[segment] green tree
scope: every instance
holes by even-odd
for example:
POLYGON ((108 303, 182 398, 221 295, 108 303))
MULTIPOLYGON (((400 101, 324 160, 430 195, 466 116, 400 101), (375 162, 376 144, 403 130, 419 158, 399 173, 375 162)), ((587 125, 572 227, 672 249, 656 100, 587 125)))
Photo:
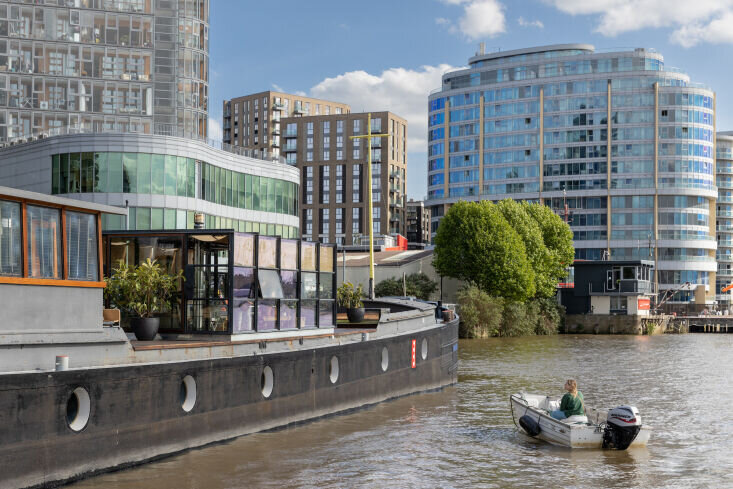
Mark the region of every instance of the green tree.
POLYGON ((553 281, 555 285, 563 280, 567 275, 567 267, 571 266, 574 258, 575 253, 573 243, 573 235, 571 229, 565 221, 548 207, 540 204, 526 204, 527 211, 534 219, 540 227, 545 245, 549 251, 550 259, 547 269, 548 277, 553 281))
POLYGON ((521 203, 510 199, 505 199, 497 204, 497 208, 501 211, 503 216, 522 238, 528 258, 534 272, 536 295, 542 297, 550 297, 554 295, 558 281, 554 279, 552 265, 553 261, 550 253, 544 242, 542 230, 539 225, 528 211, 528 207, 536 204, 521 203))
POLYGON ((497 206, 488 201, 474 202, 460 201, 453 205, 442 219, 435 238, 434 265, 439 274, 475 283, 478 287, 493 296, 521 302, 535 295, 535 280, 533 268, 530 264, 522 238, 503 216, 497 206))

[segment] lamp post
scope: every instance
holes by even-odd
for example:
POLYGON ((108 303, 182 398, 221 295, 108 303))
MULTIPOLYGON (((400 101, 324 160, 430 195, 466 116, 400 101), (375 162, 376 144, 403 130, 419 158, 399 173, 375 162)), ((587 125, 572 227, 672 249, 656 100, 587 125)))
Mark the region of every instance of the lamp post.
POLYGON ((372 134, 371 129, 371 113, 368 113, 367 124, 367 135, 350 136, 350 139, 367 139, 368 171, 368 179, 367 188, 368 198, 367 200, 368 204, 369 250, 369 298, 373 300, 375 298, 374 291, 374 262, 373 239, 373 230, 372 185, 372 173, 371 142, 371 137, 390 137, 390 133, 378 134, 372 134))

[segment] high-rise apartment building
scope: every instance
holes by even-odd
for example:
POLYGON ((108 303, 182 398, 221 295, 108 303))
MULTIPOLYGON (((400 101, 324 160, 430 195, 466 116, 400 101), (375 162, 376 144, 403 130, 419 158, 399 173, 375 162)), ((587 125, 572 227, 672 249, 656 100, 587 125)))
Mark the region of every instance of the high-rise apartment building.
POLYGON ((351 245, 358 236, 368 234, 367 162, 369 146, 372 152, 373 231, 375 235, 405 234, 405 187, 407 147, 407 121, 389 112, 371 113, 371 129, 373 133, 388 133, 392 137, 374 137, 369 141, 349 137, 367 134, 368 113, 352 113, 282 118, 283 142, 282 150, 287 162, 298 167, 301 172, 300 216, 302 239, 351 245))
POLYGON ((718 189, 716 220, 717 246, 717 259, 718 267, 717 271, 716 290, 717 299, 720 306, 729 309, 732 304, 730 291, 723 293, 721 289, 733 283, 733 132, 718 132, 716 138, 716 182, 718 189))
POLYGON ((223 142, 236 147, 242 147, 275 155, 281 154, 281 120, 286 117, 330 115, 340 115, 350 113, 350 105, 302 96, 270 91, 266 91, 223 101, 223 142))
POLYGON ((69 1, 42 0, 31 2, 0 2, 0 142, 45 135, 85 132, 126 132, 203 138, 207 136, 208 84, 209 0, 75 0, 69 1))
POLYGON ((696 285, 703 286, 708 305, 715 300, 716 269, 715 212, 718 193, 715 184, 715 97, 712 90, 691 81, 688 75, 676 69, 665 69, 663 55, 648 49, 598 53, 588 44, 566 44, 492 53, 480 52, 469 60, 469 67, 444 74, 441 89, 429 96, 428 203, 432 209, 432 232, 451 203, 461 200, 500 200, 506 198, 544 203, 559 211, 566 202, 570 209, 577 259, 598 259, 606 255, 613 259, 656 258, 656 281, 661 289, 678 289, 671 303, 685 304, 695 299, 696 285), (680 287, 689 281, 694 287, 680 287))
POLYGON ((277 157, 256 152, 207 141, 208 99, 209 0, 38 0, 19 2, 0 1, 0 182, 7 186, 128 208, 128 218, 105 216, 102 222, 106 229, 169 229, 193 227, 194 213, 203 213, 206 228, 225 228, 293 238, 299 236, 298 220, 299 172, 277 157))
POLYGON ((415 201, 411 198, 406 204, 406 237, 408 241, 408 245, 413 244, 428 244, 431 242, 430 223, 431 219, 430 212, 430 208, 425 205, 424 201, 415 201))

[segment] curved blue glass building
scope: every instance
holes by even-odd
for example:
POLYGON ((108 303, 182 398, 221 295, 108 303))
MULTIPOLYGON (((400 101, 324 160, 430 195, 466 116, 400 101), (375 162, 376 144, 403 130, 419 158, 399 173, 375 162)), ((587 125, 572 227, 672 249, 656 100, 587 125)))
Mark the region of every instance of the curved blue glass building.
POLYGON ((566 217, 573 230, 577 259, 656 259, 656 281, 661 289, 676 289, 671 304, 712 304, 715 299, 716 268, 715 211, 717 192, 715 181, 715 96, 711 89, 695 83, 682 71, 665 67, 662 55, 648 48, 617 52, 598 52, 587 44, 564 44, 477 55, 469 59, 469 67, 444 74, 440 88, 429 96, 428 202, 432 209, 432 233, 449 206, 459 200, 499 200, 507 198, 544 203, 566 217))

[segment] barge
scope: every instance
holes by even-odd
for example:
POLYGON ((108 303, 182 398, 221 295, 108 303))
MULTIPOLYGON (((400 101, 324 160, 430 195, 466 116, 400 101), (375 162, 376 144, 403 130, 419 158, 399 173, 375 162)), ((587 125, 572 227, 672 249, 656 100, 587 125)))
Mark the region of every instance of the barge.
POLYGON ((369 315, 362 324, 349 324, 339 318, 334 300, 336 277, 334 246, 223 230, 179 230, 101 233, 102 214, 124 214, 123 209, 0 187, 0 438, 0 488, 52 487, 91 475, 143 463, 193 448, 272 428, 281 427, 456 383, 458 319, 443 320, 431 304, 400 300, 364 301, 369 315), (116 259, 137 263, 153 257, 173 271, 183 270, 186 279, 179 293, 179 305, 162 318, 160 338, 148 342, 136 341, 123 324, 110 324, 103 319, 103 277, 116 259))

